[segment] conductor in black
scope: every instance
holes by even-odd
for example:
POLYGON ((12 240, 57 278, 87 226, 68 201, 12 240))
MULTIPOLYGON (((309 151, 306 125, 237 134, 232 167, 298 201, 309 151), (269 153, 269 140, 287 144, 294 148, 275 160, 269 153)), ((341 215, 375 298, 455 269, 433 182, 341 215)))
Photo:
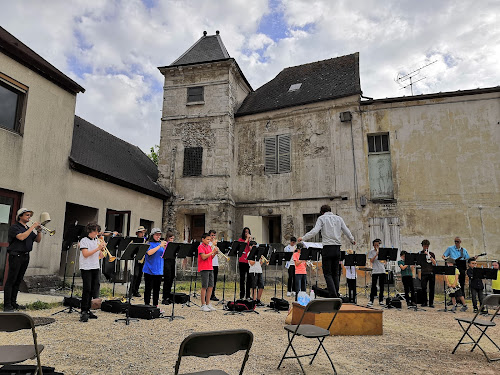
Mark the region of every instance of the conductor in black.
POLYGON ((339 298, 339 273, 340 249, 341 243, 340 239, 342 232, 347 236, 353 245, 356 243, 353 236, 341 217, 332 213, 330 205, 323 205, 320 210, 320 216, 317 221, 314 228, 303 236, 298 238, 299 243, 313 237, 321 230, 323 247, 322 252, 323 272, 327 287, 331 297, 335 298, 339 298))
POLYGON ((29 227, 29 223, 34 211, 25 208, 21 208, 16 215, 17 222, 10 227, 8 233, 8 239, 9 245, 7 249, 9 264, 9 268, 7 277, 4 288, 4 311, 12 311, 21 307, 17 304, 17 297, 20 285, 24 277, 29 263, 30 253, 33 247, 33 242, 39 243, 41 239, 40 223, 35 222, 29 227))

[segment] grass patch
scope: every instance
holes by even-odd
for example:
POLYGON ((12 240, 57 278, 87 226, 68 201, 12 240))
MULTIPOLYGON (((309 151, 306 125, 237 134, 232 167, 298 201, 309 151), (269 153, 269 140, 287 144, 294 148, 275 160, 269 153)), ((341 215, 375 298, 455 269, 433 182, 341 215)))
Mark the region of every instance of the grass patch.
MULTIPOLYGON (((62 302, 55 302, 49 303, 41 301, 37 301, 24 305, 27 311, 32 311, 50 309, 62 306, 62 302)), ((0 303, 0 311, 3 311, 4 305, 3 303, 0 303)), ((21 312, 24 310, 18 310, 21 312)))

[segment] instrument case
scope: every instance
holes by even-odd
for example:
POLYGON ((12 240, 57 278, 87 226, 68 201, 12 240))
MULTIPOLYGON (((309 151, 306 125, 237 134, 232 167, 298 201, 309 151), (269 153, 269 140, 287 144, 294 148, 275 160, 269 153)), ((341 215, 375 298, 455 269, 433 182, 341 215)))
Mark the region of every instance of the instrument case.
POLYGON ((154 306, 148 305, 131 305, 129 309, 129 314, 130 318, 148 319, 148 320, 152 319, 159 318, 161 314, 160 309, 154 306))
POLYGON ((63 306, 71 307, 76 308, 81 308, 81 299, 77 297, 64 297, 63 302, 63 306))
POLYGON ((289 303, 287 300, 279 298, 273 297, 269 305, 270 308, 276 309, 279 311, 288 311, 289 307, 289 303))
POLYGON ((119 300, 107 300, 102 302, 101 306, 101 310, 107 312, 116 313, 120 314, 126 312, 126 311, 130 306, 130 304, 126 302, 122 302, 119 300))
POLYGON ((182 304, 186 303, 190 301, 189 295, 188 295, 185 293, 178 293, 176 292, 173 299, 175 304, 182 304))

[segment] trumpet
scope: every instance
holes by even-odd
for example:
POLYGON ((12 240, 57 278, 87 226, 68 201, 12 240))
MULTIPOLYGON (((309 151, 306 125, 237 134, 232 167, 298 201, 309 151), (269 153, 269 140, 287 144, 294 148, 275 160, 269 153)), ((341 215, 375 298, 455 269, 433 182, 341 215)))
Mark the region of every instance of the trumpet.
MULTIPOLYGON (((45 227, 44 225, 40 224, 37 230, 38 231, 42 233, 47 234, 50 236, 53 236, 56 232, 55 230, 51 230, 45 227)), ((28 222, 28 226, 32 226, 35 222, 32 220, 28 222)))
POLYGON ((107 248, 106 244, 103 238, 101 236, 99 239, 99 244, 100 244, 104 243, 104 247, 101 250, 102 254, 103 252, 104 257, 108 257, 108 261, 110 262, 114 262, 116 259, 116 257, 111 255, 111 254, 107 248))
POLYGON ((269 265, 269 260, 263 255, 262 254, 260 259, 264 262, 262 263, 265 263, 267 265, 269 265))
POLYGON ((306 265, 311 267, 313 271, 314 270, 315 270, 317 266, 310 260, 309 259, 306 263, 306 265))

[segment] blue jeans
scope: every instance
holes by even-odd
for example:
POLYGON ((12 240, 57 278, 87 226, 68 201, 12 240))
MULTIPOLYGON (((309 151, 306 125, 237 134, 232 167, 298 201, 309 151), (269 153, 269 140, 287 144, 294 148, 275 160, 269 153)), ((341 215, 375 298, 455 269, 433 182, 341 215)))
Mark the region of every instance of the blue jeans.
POLYGON ((307 274, 295 274, 295 285, 297 294, 301 291, 306 291, 307 278, 307 274))

